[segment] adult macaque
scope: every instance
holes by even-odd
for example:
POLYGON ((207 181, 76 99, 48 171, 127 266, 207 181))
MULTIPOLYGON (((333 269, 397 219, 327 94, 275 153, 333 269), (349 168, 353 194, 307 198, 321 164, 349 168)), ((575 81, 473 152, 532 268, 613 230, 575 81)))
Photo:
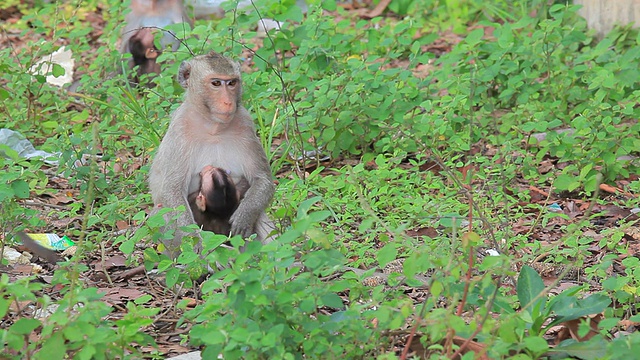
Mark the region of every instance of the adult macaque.
POLYGON ((172 32, 160 30, 169 25, 179 23, 192 24, 186 13, 181 0, 131 0, 131 10, 125 18, 126 25, 123 30, 121 53, 131 53, 132 57, 129 63, 129 69, 138 65, 137 78, 144 74, 159 73, 160 67, 156 60, 161 51, 170 46, 175 52, 180 44, 172 32), (160 40, 161 49, 157 48, 154 43, 156 33, 161 31, 165 32, 160 40))
POLYGON ((249 185, 247 181, 243 179, 236 185, 224 169, 221 169, 208 165, 200 172, 200 185, 198 190, 188 195, 188 202, 196 223, 204 230, 211 231, 218 234, 229 235, 231 228, 229 221, 230 217, 237 208, 242 197, 249 185))
POLYGON ((178 77, 179 82, 186 91, 184 101, 172 116, 171 122, 152 163, 149 176, 149 184, 155 208, 164 207, 174 208, 181 206, 188 210, 178 214, 177 222, 169 225, 177 229, 174 238, 164 244, 168 255, 174 257, 178 255, 181 238, 186 234, 179 228, 196 223, 189 206, 188 195, 201 190, 201 172, 207 166, 224 169, 235 185, 246 182, 246 189, 240 196, 241 200, 229 220, 231 235, 249 236, 255 233, 260 241, 265 243, 270 241, 269 235, 274 228, 264 211, 271 202, 275 189, 268 160, 256 133, 253 121, 249 113, 241 104, 242 89, 240 68, 238 64, 214 51, 183 62, 180 66, 178 77))

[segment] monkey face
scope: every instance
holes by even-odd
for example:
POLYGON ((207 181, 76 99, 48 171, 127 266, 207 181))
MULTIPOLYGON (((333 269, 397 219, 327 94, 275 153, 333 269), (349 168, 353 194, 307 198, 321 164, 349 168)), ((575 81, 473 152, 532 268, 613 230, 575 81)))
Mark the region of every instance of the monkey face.
POLYGON ((218 76, 209 79, 209 83, 210 99, 212 103, 211 109, 218 114, 225 116, 229 116, 235 114, 236 110, 237 110, 238 100, 237 94, 240 87, 240 83, 239 79, 231 77, 232 78, 222 78, 218 76))

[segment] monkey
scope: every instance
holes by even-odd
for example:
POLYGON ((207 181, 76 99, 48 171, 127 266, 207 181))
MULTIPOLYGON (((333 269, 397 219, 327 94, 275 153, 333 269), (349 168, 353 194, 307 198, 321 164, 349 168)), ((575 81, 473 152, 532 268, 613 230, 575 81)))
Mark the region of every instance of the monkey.
MULTIPOLYGON (((200 55, 181 63, 178 73, 178 81, 185 90, 184 101, 173 113, 169 126, 152 161, 148 180, 155 211, 160 207, 176 208, 182 206, 188 210, 178 213, 176 222, 167 225, 176 229, 173 239, 164 243, 167 255, 176 258, 182 238, 185 234, 181 227, 196 223, 187 196, 199 190, 201 180, 200 171, 208 165, 225 170, 236 185, 246 181, 238 206, 229 218, 230 236, 239 235, 246 238, 253 234, 264 244, 272 241, 270 235, 274 227, 265 211, 271 202, 275 191, 270 165, 257 134, 252 117, 241 102, 242 92, 240 65, 219 53, 213 52, 206 55, 200 55)), ((170 219, 171 213, 165 218, 170 219)))
POLYGON ((231 227, 229 221, 230 217, 237 208, 242 196, 248 187, 248 183, 244 178, 236 185, 224 170, 207 165, 200 173, 200 185, 198 190, 188 195, 188 202, 196 223, 204 230, 210 231, 218 234, 229 235, 231 227))
MULTIPOLYGON (((142 28, 134 33, 129 40, 129 50, 132 56, 132 66, 130 67, 138 66, 138 70, 137 77, 138 77, 144 74, 160 74, 160 67, 156 60, 156 58, 160 55, 161 51, 156 48, 154 44, 154 35, 151 28, 142 28)), ((136 84, 140 81, 136 78, 136 84)))
POLYGON ((140 76, 147 74, 160 74, 160 68, 157 58, 165 48, 170 47, 175 52, 179 46, 179 42, 172 32, 161 30, 162 28, 172 24, 185 23, 193 25, 187 14, 181 0, 131 0, 131 10, 125 17, 126 24, 122 33, 121 54, 130 53, 132 56, 127 67, 131 69, 138 66, 134 82, 138 84, 140 76), (154 43, 155 35, 159 31, 165 32, 159 42, 161 49, 157 48, 154 43))

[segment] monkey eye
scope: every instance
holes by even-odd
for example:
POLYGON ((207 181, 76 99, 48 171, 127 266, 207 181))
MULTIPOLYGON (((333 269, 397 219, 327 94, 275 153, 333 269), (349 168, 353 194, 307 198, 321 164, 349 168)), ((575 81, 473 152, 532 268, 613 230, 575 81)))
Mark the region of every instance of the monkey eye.
POLYGON ((237 79, 234 79, 227 81, 227 85, 229 86, 234 87, 238 84, 238 80, 237 79))
POLYGON ((222 84, 222 80, 218 79, 213 79, 212 78, 211 83, 214 87, 220 87, 222 84))

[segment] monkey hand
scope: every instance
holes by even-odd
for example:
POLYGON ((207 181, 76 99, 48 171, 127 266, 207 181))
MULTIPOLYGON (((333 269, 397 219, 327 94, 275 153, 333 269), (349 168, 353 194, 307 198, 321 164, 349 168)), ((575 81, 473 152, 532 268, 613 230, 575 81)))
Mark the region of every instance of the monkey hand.
POLYGON ((240 206, 234 213, 231 217, 229 221, 231 225, 231 235, 241 235, 244 239, 255 233, 255 225, 260 215, 261 210, 257 209, 251 209, 244 206, 240 206))

